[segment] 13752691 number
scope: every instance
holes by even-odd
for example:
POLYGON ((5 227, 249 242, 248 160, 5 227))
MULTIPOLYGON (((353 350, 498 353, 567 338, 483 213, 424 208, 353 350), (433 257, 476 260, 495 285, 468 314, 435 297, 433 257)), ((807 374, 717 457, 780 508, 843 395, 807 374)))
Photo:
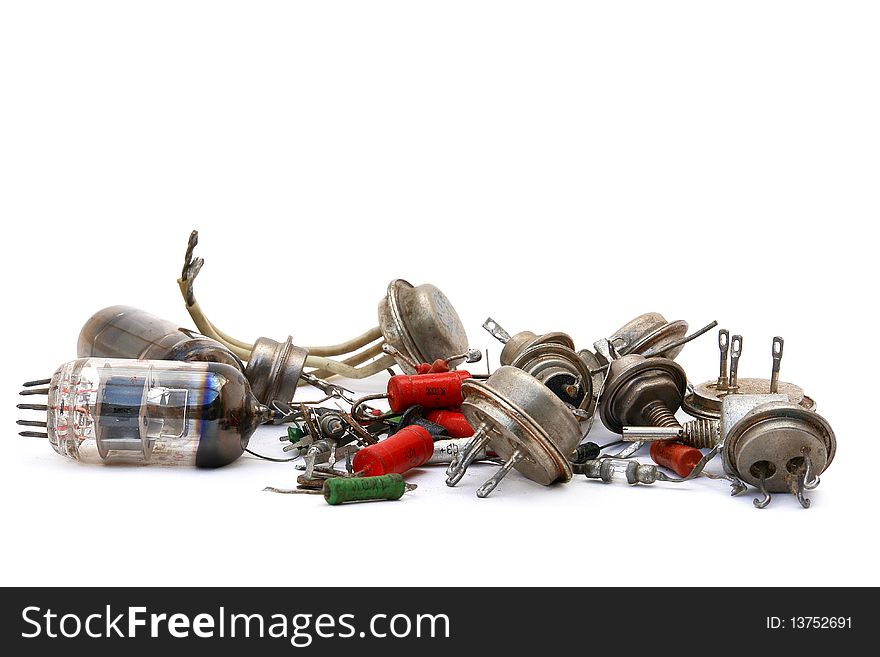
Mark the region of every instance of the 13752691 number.
POLYGON ((792 629, 851 629, 852 625, 852 617, 841 617, 797 616, 790 619, 792 629))
POLYGON ((852 629, 852 617, 818 616, 795 616, 784 618, 776 616, 767 617, 766 624, 767 629, 852 629))

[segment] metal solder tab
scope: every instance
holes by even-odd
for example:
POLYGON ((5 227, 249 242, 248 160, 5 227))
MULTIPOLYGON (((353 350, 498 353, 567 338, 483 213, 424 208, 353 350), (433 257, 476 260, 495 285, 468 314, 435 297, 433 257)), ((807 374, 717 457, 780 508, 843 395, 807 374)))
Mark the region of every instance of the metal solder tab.
POLYGON ((476 493, 479 498, 485 498, 494 490, 505 476, 524 458, 524 454, 521 449, 517 449, 497 472, 488 480, 477 489, 476 493))
POLYGON ((728 391, 735 393, 738 389, 738 365, 742 352, 742 347, 743 339, 741 335, 735 335, 731 338, 730 345, 730 374, 729 378, 728 391))
POLYGON ((717 389, 720 391, 727 391, 729 380, 728 368, 730 345, 730 338, 728 329, 721 329, 718 334, 718 342, 720 354, 720 363, 719 376, 717 382, 717 389))
POLYGON ((510 334, 504 329, 493 319, 490 317, 485 320, 482 327, 494 337, 501 342, 506 344, 511 338, 510 334))
POLYGON ((473 363, 481 361, 483 357, 483 353, 479 350, 470 348, 465 352, 454 355, 445 359, 447 363, 463 360, 468 363, 473 363))
POLYGON ((317 455, 315 451, 311 451, 304 456, 305 463, 305 476, 307 479, 311 479, 313 475, 314 468, 316 464, 316 459, 317 455))
MULTIPOLYGON (((618 350, 610 340, 606 338, 601 339, 596 341, 593 346, 597 354, 603 357, 610 364, 611 361, 619 359, 622 356, 618 350)), ((592 374, 600 371, 607 371, 609 365, 607 364, 591 371, 592 374)))
POLYGON ((770 393, 775 395, 778 391, 779 376, 783 351, 784 341, 782 337, 777 336, 773 338, 772 349, 772 357, 773 361, 770 384, 770 393))
POLYGON ((447 477, 446 482, 448 486, 454 486, 461 480, 469 466, 481 452, 489 440, 490 436, 485 424, 479 427, 475 432, 470 442, 464 451, 458 454, 446 471, 447 477))
POLYGON ((337 442, 333 440, 327 439, 327 442, 330 448, 328 455, 327 464, 330 468, 334 468, 336 461, 336 456, 337 442))

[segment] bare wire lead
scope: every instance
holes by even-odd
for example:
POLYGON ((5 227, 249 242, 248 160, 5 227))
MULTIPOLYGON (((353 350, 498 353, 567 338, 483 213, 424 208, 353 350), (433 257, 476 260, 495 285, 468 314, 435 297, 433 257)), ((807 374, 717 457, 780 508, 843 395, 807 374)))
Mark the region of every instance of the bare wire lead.
POLYGON ((753 499, 753 503, 756 508, 763 509, 770 504, 772 497, 768 491, 766 485, 766 476, 762 471, 759 481, 759 487, 762 497, 753 499))
POLYGON ((717 319, 713 321, 691 334, 677 340, 652 347, 644 351, 643 356, 650 357, 663 353, 688 343, 703 335, 718 325, 717 319))
POLYGON ((22 384, 22 387, 28 388, 31 387, 46 385, 50 384, 51 378, 43 379, 38 380, 28 381, 22 384))
POLYGON ((17 420, 15 423, 21 426, 42 427, 43 428, 47 427, 47 422, 43 421, 21 420, 17 420))
POLYGON ((27 388, 19 392, 20 396, 25 396, 40 395, 45 396, 49 394, 49 388, 33 388, 27 389, 27 388))

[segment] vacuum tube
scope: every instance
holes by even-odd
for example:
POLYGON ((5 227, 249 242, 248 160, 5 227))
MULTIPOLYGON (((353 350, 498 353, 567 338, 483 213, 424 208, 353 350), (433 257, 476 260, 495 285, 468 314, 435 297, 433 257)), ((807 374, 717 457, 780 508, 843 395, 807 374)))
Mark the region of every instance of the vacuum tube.
POLYGON ((83 358, 94 357, 169 360, 189 362, 212 362, 229 364, 243 372, 250 383, 252 391, 259 401, 269 404, 276 400, 286 402, 292 399, 301 376, 307 352, 289 343, 280 343, 263 337, 257 340, 245 366, 239 357, 224 344, 184 328, 179 328, 173 323, 142 310, 120 305, 106 308, 93 315, 82 328, 78 341, 78 357, 83 358))
POLYGON ((80 359, 93 357, 156 360, 171 360, 191 362, 213 362, 231 365, 243 371, 244 367, 240 359, 225 346, 214 340, 177 326, 173 323, 142 310, 128 306, 116 305, 98 311, 83 326, 77 342, 77 354, 80 359))
POLYGON ((209 468, 226 465, 241 456, 257 426, 269 418, 271 411, 257 401, 241 371, 227 364, 206 362, 196 363, 162 361, 83 358, 63 364, 50 379, 26 383, 22 395, 47 395, 47 404, 19 404, 18 409, 46 412, 46 421, 19 420, 19 424, 31 427, 44 427, 44 431, 24 431, 21 435, 46 437, 57 453, 81 462, 174 465, 192 465, 209 468))

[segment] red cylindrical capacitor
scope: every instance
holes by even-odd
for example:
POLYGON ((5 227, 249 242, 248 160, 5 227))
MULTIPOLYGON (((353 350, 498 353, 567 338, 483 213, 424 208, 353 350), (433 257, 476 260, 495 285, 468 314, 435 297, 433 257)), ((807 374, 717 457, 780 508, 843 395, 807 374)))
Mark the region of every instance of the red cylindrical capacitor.
POLYGON ((454 410, 434 410, 426 414, 425 418, 430 421, 445 428, 450 437, 455 438, 465 438, 473 435, 474 430, 460 411, 454 410))
POLYGON ((417 425, 410 425, 398 431, 393 435, 375 444, 369 446, 356 452, 353 459, 352 467, 355 472, 363 472, 364 476, 375 476, 395 473, 402 474, 412 468, 426 463, 433 454, 434 446, 433 436, 424 428, 417 425))
POLYGON ((650 456, 655 463, 672 470, 681 477, 685 477, 690 474, 703 455, 699 449, 671 441, 656 441, 651 443, 650 456))
POLYGON ((420 405, 426 408, 451 408, 460 406, 462 402, 461 387, 462 381, 471 377, 471 373, 461 370, 442 373, 413 375, 397 375, 390 377, 387 387, 388 402, 392 412, 399 413, 414 405, 420 405))

